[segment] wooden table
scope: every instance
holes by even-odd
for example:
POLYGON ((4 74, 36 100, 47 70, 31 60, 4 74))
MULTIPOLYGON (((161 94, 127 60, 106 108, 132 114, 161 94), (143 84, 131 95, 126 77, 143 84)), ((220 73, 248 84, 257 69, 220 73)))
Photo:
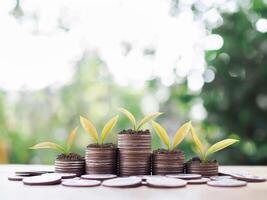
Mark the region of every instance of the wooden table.
MULTIPOLYGON (((247 187, 233 188, 218 188, 205 185, 188 185, 184 188, 170 189, 161 189, 149 188, 145 186, 134 188, 123 189, 102 187, 103 186, 88 188, 77 188, 65 187, 60 185, 52 186, 25 186, 22 182, 10 181, 7 180, 8 175, 13 173, 14 171, 29 170, 53 170, 53 166, 37 165, 0 165, 0 200, 15 200, 19 199, 36 200, 83 200, 81 199, 95 200, 102 199, 109 200, 144 199, 153 199, 168 200, 173 199, 177 200, 181 199, 186 200, 186 199, 221 200, 228 200, 232 199, 237 200, 267 200, 267 182, 259 183, 248 183, 247 187)), ((267 177, 267 166, 224 166, 223 169, 229 169, 247 171, 253 174, 267 177)))

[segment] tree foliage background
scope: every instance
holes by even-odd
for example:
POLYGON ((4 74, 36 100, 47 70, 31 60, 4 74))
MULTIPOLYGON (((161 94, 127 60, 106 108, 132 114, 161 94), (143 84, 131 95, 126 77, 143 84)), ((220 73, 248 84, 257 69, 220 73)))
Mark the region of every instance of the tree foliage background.
MULTIPOLYGON (((221 49, 214 51, 207 51, 205 57, 208 69, 215 73, 215 78, 211 83, 206 83, 200 93, 193 93, 188 89, 186 80, 174 83, 169 87, 162 86, 161 82, 157 77, 147 81, 143 88, 139 88, 119 86, 115 83, 106 65, 97 52, 85 52, 76 64, 75 72, 69 84, 58 88, 50 87, 34 91, 22 90, 13 95, 16 100, 12 100, 5 90, 0 91, 0 163, 52 163, 56 153, 47 150, 45 154, 41 151, 32 151, 27 148, 40 141, 52 140, 62 143, 71 129, 79 124, 79 115, 89 116, 99 128, 105 123, 107 119, 117 112, 116 107, 126 107, 140 118, 143 114, 141 107, 143 97, 149 95, 155 97, 159 103, 159 110, 166 113, 158 119, 173 134, 177 127, 190 118, 190 110, 193 104, 202 101, 207 112, 207 117, 203 120, 194 122, 200 136, 208 142, 213 143, 226 137, 232 137, 240 139, 240 144, 216 154, 216 159, 223 164, 267 164, 267 122, 267 65, 267 32, 258 31, 256 25, 257 20, 267 18, 267 3, 263 0, 255 0, 253 1, 235 1, 237 7, 236 11, 230 12, 218 8, 223 19, 223 23, 217 27, 211 27, 206 23, 206 32, 219 34, 225 40, 221 49), (165 99, 160 98, 162 93, 169 93, 165 99)), ((89 142, 89 137, 80 129, 74 150, 84 155, 84 148, 89 142)), ((191 7, 197 19, 207 12, 197 1, 191 7)), ((187 158, 194 156, 190 139, 188 139, 179 147, 187 153, 187 158)), ((172 15, 178 14, 183 2, 172 0, 170 11, 172 15)), ((129 126, 128 120, 121 117, 115 131, 116 132, 129 126)), ((15 17, 19 17, 22 13, 19 6, 19 0, 12 13, 15 17)), ((153 148, 157 148, 161 145, 157 137, 153 136, 153 148)), ((116 133, 109 140, 116 142, 116 133)))

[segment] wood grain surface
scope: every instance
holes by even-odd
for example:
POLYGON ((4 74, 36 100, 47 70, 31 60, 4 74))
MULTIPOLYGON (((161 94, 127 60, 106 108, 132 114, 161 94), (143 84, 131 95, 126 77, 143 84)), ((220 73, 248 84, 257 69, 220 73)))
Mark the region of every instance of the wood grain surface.
MULTIPOLYGON (((96 200, 100 199, 109 200, 124 200, 131 199, 136 200, 147 199, 145 200, 152 199, 169 200, 173 199, 177 200, 181 199, 185 200, 189 199, 204 200, 267 200, 267 182, 259 183, 248 183, 247 187, 233 188, 217 188, 204 185, 188 185, 184 188, 170 189, 160 189, 150 188, 143 186, 136 188, 131 188, 123 189, 102 187, 102 186, 90 188, 71 188, 60 185, 52 186, 25 186, 22 182, 10 181, 7 180, 8 175, 12 174, 16 171, 27 170, 53 170, 53 166, 39 165, 0 165, 0 200, 15 200, 19 199, 32 200, 78 200, 87 199, 96 200)), ((267 177, 267 166, 223 166, 222 169, 226 169, 246 171, 256 175, 267 177)))

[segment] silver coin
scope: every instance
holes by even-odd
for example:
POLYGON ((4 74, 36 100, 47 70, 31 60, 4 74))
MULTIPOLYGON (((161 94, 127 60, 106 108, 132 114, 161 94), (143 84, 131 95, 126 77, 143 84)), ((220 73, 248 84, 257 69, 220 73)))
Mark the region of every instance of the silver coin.
POLYGON ((166 176, 168 177, 182 179, 190 180, 191 179, 198 179, 202 177, 202 175, 198 174, 167 174, 166 176))
POLYGON ((206 183, 210 186, 219 187, 239 187, 246 186, 247 184, 247 182, 233 179, 223 179, 225 180, 211 181, 210 181, 206 183))

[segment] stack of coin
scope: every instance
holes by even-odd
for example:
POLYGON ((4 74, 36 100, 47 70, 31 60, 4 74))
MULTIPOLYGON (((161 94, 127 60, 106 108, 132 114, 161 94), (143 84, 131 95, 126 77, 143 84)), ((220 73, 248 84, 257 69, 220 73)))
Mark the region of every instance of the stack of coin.
POLYGON ((203 163, 196 161, 189 161, 186 165, 186 172, 189 173, 200 174, 204 177, 218 176, 218 163, 216 162, 209 162, 203 163))
POLYGON ((83 160, 62 160, 56 159, 55 164, 55 172, 60 173, 73 173, 77 175, 77 176, 81 176, 85 171, 85 161, 83 160))
POLYGON ((184 153, 181 151, 171 151, 161 150, 157 150, 153 152, 152 157, 152 174, 155 175, 175 174, 185 173, 184 172, 184 165, 185 161, 184 153))
POLYGON ((86 150, 85 160, 86 162, 86 174, 116 174, 117 172, 117 148, 114 146, 93 147, 88 146, 86 150))
POLYGON ((148 130, 147 131, 139 133, 123 134, 122 133, 118 135, 119 158, 119 172, 118 172, 120 176, 144 175, 149 175, 151 172, 151 136, 148 130))

